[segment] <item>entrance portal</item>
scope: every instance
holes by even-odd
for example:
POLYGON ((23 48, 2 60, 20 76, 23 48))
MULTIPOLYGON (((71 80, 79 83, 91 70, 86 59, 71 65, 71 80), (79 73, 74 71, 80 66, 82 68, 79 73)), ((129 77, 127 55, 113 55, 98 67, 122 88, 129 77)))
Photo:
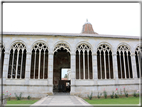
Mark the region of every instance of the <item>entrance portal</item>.
POLYGON ((70 92, 70 80, 68 80, 68 77, 67 75, 63 75, 65 76, 62 78, 62 74, 63 74, 62 72, 63 68, 70 69, 70 53, 65 50, 64 48, 60 48, 59 50, 58 48, 58 51, 54 53, 54 64, 53 68, 54 66, 53 71, 53 92, 70 92), (67 78, 64 78, 65 77, 67 77, 67 78))

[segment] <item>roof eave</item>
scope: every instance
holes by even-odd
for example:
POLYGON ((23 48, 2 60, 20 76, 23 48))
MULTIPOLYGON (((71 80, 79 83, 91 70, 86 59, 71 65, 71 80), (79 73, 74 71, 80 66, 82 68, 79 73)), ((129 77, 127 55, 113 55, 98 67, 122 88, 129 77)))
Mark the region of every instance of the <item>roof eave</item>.
POLYGON ((38 35, 47 36, 66 36, 81 37, 92 37, 107 38, 117 38, 132 39, 140 39, 140 37, 138 36, 133 36, 119 35, 111 35, 97 34, 89 34, 75 33, 54 33, 40 32, 3 32, 3 35, 26 35, 29 36, 29 35, 33 36, 31 35, 36 36, 40 36, 38 35))

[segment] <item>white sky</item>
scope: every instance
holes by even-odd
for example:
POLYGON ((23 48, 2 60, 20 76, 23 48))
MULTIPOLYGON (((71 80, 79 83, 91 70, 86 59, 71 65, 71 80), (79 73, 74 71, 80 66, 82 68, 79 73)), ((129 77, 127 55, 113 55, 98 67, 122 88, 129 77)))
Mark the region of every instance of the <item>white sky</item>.
POLYGON ((67 74, 67 70, 69 69, 63 68, 62 70, 62 74, 61 78, 64 78, 65 74, 67 74))
POLYGON ((44 32, 65 33, 81 33, 83 24, 86 22, 86 18, 91 23, 94 29, 94 31, 100 34, 121 35, 140 36, 140 4, 138 3, 4 3, 3 6, 3 31, 6 32, 44 32))

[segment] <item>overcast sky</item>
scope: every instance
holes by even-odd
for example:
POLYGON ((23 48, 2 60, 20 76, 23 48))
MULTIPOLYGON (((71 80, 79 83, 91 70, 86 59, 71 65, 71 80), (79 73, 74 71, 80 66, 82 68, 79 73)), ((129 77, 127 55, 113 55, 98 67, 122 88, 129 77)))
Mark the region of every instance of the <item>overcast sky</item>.
POLYGON ((67 70, 69 70, 67 68, 63 68, 62 70, 62 74, 61 78, 64 78, 65 74, 67 74, 67 70))
POLYGON ((91 23, 94 29, 94 31, 100 34, 121 35, 140 36, 140 4, 136 3, 4 3, 3 6, 3 31, 6 32, 37 32, 68 33, 81 33, 83 24, 86 22, 86 18, 91 23))

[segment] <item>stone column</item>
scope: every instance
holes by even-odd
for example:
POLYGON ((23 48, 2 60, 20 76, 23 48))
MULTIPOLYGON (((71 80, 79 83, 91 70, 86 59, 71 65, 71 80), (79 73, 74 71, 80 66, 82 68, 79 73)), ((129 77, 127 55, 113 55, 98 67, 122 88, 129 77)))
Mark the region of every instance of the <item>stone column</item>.
POLYGON ((119 51, 119 58, 120 62, 119 60, 120 64, 119 62, 120 65, 121 77, 122 80, 122 66, 121 55, 121 51, 119 51))
MULTIPOLYGON (((139 64, 139 68, 140 74, 139 72, 141 80, 142 82, 142 70, 141 72, 142 68, 142 65, 141 67, 142 63, 142 59, 141 61, 142 57, 142 49, 140 49, 140 53, 139 57, 140 59, 139 64)), ((141 92, 142 94, 142 91, 141 92)))
POLYGON ((95 82, 94 84, 97 85, 98 83, 97 84, 98 80, 98 75, 97 62, 97 54, 95 52, 93 55, 92 53, 92 57, 93 69, 93 78, 95 82))
POLYGON ((136 63, 135 54, 133 52, 131 55, 132 66, 132 70, 133 78, 137 79, 135 78, 137 78, 137 74, 136 63))
POLYGON ((31 62, 31 52, 26 52, 26 63, 25 67, 26 65, 25 74, 25 84, 28 85, 29 83, 30 76, 31 62))
POLYGON ((41 57, 41 50, 39 50, 39 60, 38 73, 38 79, 40 79, 40 69, 41 57))
POLYGON ((85 67, 85 50, 83 50, 83 79, 85 79, 85 70, 86 72, 85 67))
POLYGON ((118 84, 119 80, 118 82, 118 71, 117 58, 117 54, 115 53, 112 54, 113 62, 113 77, 115 80, 115 84, 118 84))
POLYGON ((53 57, 54 53, 53 52, 49 52, 48 59, 48 87, 49 91, 48 94, 53 94, 53 62, 54 58, 53 60, 54 55, 53 57))
POLYGON ((9 62, 10 54, 6 49, 5 51, 4 59, 3 70, 3 82, 4 84, 8 75, 9 62))
POLYGON ((101 60, 102 62, 101 57, 101 50, 100 53, 100 57, 99 55, 100 59, 100 77, 102 80, 102 65, 101 60))
POLYGON ((89 51, 88 49, 87 53, 88 65, 88 79, 90 79, 90 75, 89 64, 89 51))
POLYGON ((21 64, 20 75, 20 80, 22 76, 22 70, 23 60, 23 56, 24 50, 22 50, 22 54, 21 58, 22 56, 21 60, 21 64))
POLYGON ((109 50, 108 52, 108 59, 109 71, 109 79, 111 79, 110 68, 110 61, 109 50))
POLYGON ((13 70, 14 59, 15 53, 15 49, 13 49, 12 62, 11 74, 11 78, 12 80, 13 70))
POLYGON ((76 69, 74 68, 76 68, 76 64, 75 55, 74 53, 71 53, 71 58, 70 62, 71 66, 70 64, 71 70, 71 90, 70 94, 73 95, 74 95, 75 91, 75 84, 76 72, 75 74, 76 69))
POLYGON ((81 75, 80 68, 80 49, 79 51, 79 79, 81 79, 81 75))
MULTIPOLYGON (((140 53, 139 57, 140 59, 139 64, 139 68, 140 74, 139 72, 141 80, 142 82, 142 65, 141 67, 142 63, 142 49, 140 49, 140 53)), ((142 94, 142 91, 141 92, 142 94)))
POLYGON ((104 67, 105 71, 105 79, 107 79, 106 68, 106 56, 105 52, 107 51, 104 51, 104 65, 105 69, 104 67))
POLYGON ((18 68, 19 56, 19 49, 17 50, 18 52, 17 52, 16 65, 16 70, 15 73, 16 71, 15 75, 15 79, 17 79, 18 68))
POLYGON ((127 78, 126 73, 126 66, 125 55, 125 51, 123 49, 123 56, 124 66, 125 78, 126 79, 127 78))
POLYGON ((128 69, 129 77, 130 79, 130 71, 129 60, 129 56, 128 51, 126 51, 127 59, 128 69))
MULTIPOLYGON (((44 54, 43 67, 43 80, 45 78, 44 73, 45 75, 45 51, 44 49, 44 54)), ((47 71, 46 70, 46 72, 47 72, 47 71)))
POLYGON ((34 78, 35 80, 35 75, 36 63, 36 51, 35 49, 34 60, 34 78))

